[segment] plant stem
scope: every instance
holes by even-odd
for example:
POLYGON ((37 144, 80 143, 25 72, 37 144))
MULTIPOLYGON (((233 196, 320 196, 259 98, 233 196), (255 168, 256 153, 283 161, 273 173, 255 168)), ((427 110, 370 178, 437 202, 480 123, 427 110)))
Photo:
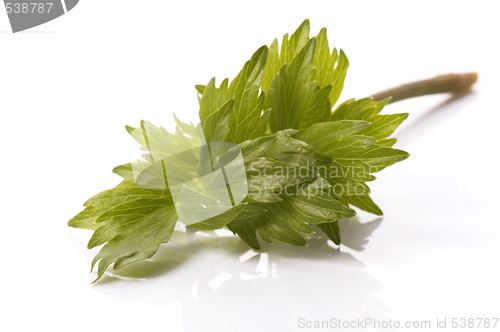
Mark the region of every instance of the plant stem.
POLYGON ((465 74, 455 74, 441 75, 430 79, 418 81, 401 85, 372 95, 372 99, 375 101, 379 101, 391 97, 390 104, 401 100, 426 95, 442 93, 463 93, 469 91, 471 87, 477 80, 477 73, 467 73, 465 74))

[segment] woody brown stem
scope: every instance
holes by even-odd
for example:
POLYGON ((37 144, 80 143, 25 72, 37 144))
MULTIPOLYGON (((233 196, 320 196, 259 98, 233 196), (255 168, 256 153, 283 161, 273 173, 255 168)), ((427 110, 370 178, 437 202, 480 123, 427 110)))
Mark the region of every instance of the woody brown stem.
POLYGON ((478 78, 477 73, 468 73, 464 74, 454 74, 442 75, 429 79, 414 82, 401 85, 375 94, 371 96, 374 101, 379 101, 391 97, 390 103, 410 98, 426 95, 442 93, 455 93, 460 94, 468 91, 474 83, 476 83, 478 78))

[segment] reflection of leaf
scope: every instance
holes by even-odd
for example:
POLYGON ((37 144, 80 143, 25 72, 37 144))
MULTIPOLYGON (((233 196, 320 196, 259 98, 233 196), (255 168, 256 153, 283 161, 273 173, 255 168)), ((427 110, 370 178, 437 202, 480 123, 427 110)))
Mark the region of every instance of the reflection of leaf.
POLYGON ((372 234, 380 225, 382 221, 382 218, 378 218, 372 221, 363 223, 360 222, 357 217, 352 218, 340 221, 339 224, 341 231, 342 240, 342 244, 350 248, 355 250, 360 251, 364 250, 364 246, 369 242, 369 239, 372 234))

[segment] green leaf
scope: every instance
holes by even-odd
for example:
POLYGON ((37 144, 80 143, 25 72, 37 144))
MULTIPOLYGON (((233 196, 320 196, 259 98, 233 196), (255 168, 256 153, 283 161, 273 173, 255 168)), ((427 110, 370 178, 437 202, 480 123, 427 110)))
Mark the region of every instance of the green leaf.
POLYGON ((268 60, 265 67, 262 83, 262 90, 267 93, 271 83, 280 70, 280 69, 284 64, 291 63, 293 60, 306 44, 309 40, 310 24, 309 20, 306 18, 290 38, 288 33, 283 36, 281 48, 281 54, 278 45, 278 40, 274 39, 270 46, 268 60))
POLYGON ((134 182, 134 177, 131 163, 129 163, 127 164, 122 165, 115 167, 112 171, 112 172, 120 176, 124 179, 130 182, 134 182))
POLYGON ((316 56, 314 60, 314 64, 317 68, 316 73, 316 79, 318 86, 323 87, 329 85, 333 85, 329 97, 329 103, 332 107, 335 105, 343 89, 345 79, 349 63, 347 58, 344 52, 341 49, 339 55, 335 47, 330 54, 330 50, 327 38, 327 31, 324 27, 316 37, 318 42, 316 56))
POLYGON ((257 236, 256 229, 254 225, 258 222, 258 217, 248 217, 250 218, 240 219, 234 220, 226 226, 236 235, 237 235, 246 243, 252 248, 256 250, 260 250, 261 248, 257 236))
POLYGON ((274 132, 290 128, 297 129, 301 128, 301 122, 310 116, 307 112, 312 102, 312 95, 315 91, 313 83, 313 63, 316 44, 316 39, 312 38, 307 43, 289 65, 283 65, 271 85, 267 94, 266 103, 266 107, 271 109, 270 127, 272 132, 274 132))
POLYGON ((240 220, 255 217, 259 215, 267 212, 264 205, 254 204, 244 204, 244 209, 240 211, 240 213, 233 219, 236 220, 240 220))
POLYGON ((326 85, 325 87, 316 89, 314 93, 310 95, 309 99, 306 103, 307 107, 300 122, 299 130, 304 130, 315 124, 323 119, 325 113, 325 109, 330 110, 329 96, 332 90, 332 85, 326 85))
POLYGON ((318 153, 314 148, 303 141, 291 137, 297 132, 294 130, 285 130, 253 140, 246 141, 240 144, 241 151, 246 160, 262 157, 268 157, 296 166, 314 166, 327 164, 331 162, 331 158, 318 153))
POLYGON ((368 165, 374 169, 381 169, 406 159, 410 156, 407 152, 401 150, 375 145, 370 145, 365 148, 356 148, 351 150, 347 149, 337 150, 338 154, 333 158, 338 162, 347 164, 350 162, 353 164, 360 166, 368 165))
POLYGON ((200 118, 203 125, 208 116, 215 111, 216 104, 220 107, 233 97, 234 101, 234 106, 232 110, 229 133, 227 141, 235 143, 239 143, 246 140, 256 138, 263 135, 267 128, 268 115, 264 111, 264 93, 258 94, 261 84, 268 55, 268 50, 267 46, 261 46, 245 64, 243 68, 229 85, 227 78, 222 82, 219 88, 215 88, 215 78, 212 79, 207 86, 196 85, 196 90, 203 95, 200 101, 200 118))
POLYGON ((261 46, 245 64, 233 80, 224 79, 217 88, 215 77, 205 85, 196 85, 200 124, 184 123, 174 116, 176 125, 174 134, 143 120, 137 128, 126 126, 127 132, 139 143, 143 159, 112 169, 124 179, 118 186, 95 195, 85 203, 85 208, 67 223, 72 227, 89 229, 95 231, 87 247, 103 246, 91 265, 98 265, 98 280, 113 262, 115 270, 133 262, 152 257, 162 243, 169 241, 178 219, 190 228, 201 230, 213 230, 226 227, 239 236, 252 248, 260 250, 259 238, 270 243, 275 240, 298 246, 307 245, 303 235, 312 233, 315 224, 336 244, 340 244, 339 220, 356 215, 349 205, 378 215, 383 213, 369 196, 371 190, 366 183, 376 179, 373 174, 410 156, 405 151, 393 149, 396 139, 390 137, 399 125, 407 118, 407 114, 380 114, 390 99, 376 102, 369 98, 347 100, 332 110, 342 91, 349 62, 343 51, 331 50, 324 27, 316 37, 310 38, 310 22, 306 19, 292 35, 285 34, 279 47, 277 38, 268 46, 261 46), (232 166, 239 165, 244 168, 246 179, 238 179, 238 188, 248 187, 237 200, 231 197, 234 188, 223 168, 236 160, 232 166), (232 142, 239 146, 220 146, 214 154, 209 152, 213 145, 206 142, 232 142), (181 199, 174 204, 171 191, 181 199), (243 159, 234 159, 241 152, 243 159))
MULTIPOLYGON (((69 221, 68 224, 71 227, 95 230, 103 225, 101 225, 96 222, 100 216, 114 207, 122 203, 146 197, 155 198, 162 197, 169 198, 171 193, 167 190, 155 190, 140 188, 135 183, 128 180, 124 180, 114 188, 109 190, 104 191, 92 197, 84 203, 85 209, 69 221)), ((128 170, 132 171, 127 165, 116 167, 115 169, 128 170)))
POLYGON ((253 249, 260 249, 256 235, 256 232, 265 242, 271 242, 273 238, 279 241, 294 245, 300 246, 307 245, 300 233, 312 233, 313 230, 309 224, 321 224, 351 217, 355 215, 354 211, 346 207, 329 195, 325 189, 329 187, 325 180, 318 179, 313 182, 306 185, 302 185, 292 189, 294 194, 283 198, 280 202, 264 204, 262 203, 258 204, 261 208, 266 210, 266 212, 250 218, 233 220, 228 226, 232 231, 242 237, 253 249))
POLYGON ((317 36, 317 50, 316 55, 314 61, 314 65, 317 67, 316 78, 319 86, 325 86, 332 83, 332 79, 334 71, 335 64, 337 61, 338 55, 336 50, 330 53, 330 49, 327 37, 327 28, 322 28, 317 36))
POLYGON ((253 218, 242 220, 238 220, 231 222, 228 226, 229 229, 239 236, 251 247, 257 250, 260 250, 260 245, 257 237, 257 233, 265 242, 272 243, 273 238, 279 241, 296 246, 304 246, 308 244, 300 234, 289 227, 285 224, 281 226, 269 219, 266 213, 253 218))
POLYGON ((334 141, 325 145, 316 147, 319 151, 329 156, 335 156, 335 161, 340 162, 347 160, 351 161, 356 159, 361 156, 365 152, 372 146, 376 144, 376 139, 372 137, 368 136, 356 135, 351 135, 340 140, 334 141))
POLYGON ((371 136, 357 135, 370 128, 368 123, 364 121, 344 120, 317 124, 312 127, 299 137, 321 153, 332 158, 337 162, 343 165, 360 167, 373 168, 369 173, 378 171, 377 169, 381 169, 403 160, 410 156, 407 152, 376 144, 377 140, 371 136))
MULTIPOLYGON (((140 128, 135 128, 127 126, 127 130, 130 134, 141 146, 141 151, 148 151, 148 155, 142 155, 147 162, 151 162, 151 155, 153 155, 154 162, 201 145, 200 144, 200 140, 198 136, 189 136, 194 133, 191 128, 187 137, 184 132, 178 125, 174 134, 168 132, 162 127, 157 127, 149 122, 142 120, 140 128)), ((187 130, 186 126, 183 127, 187 130)))
POLYGON ((327 170, 319 172, 332 186, 333 195, 346 205, 352 205, 372 213, 378 214, 382 213, 368 195, 370 191, 365 182, 376 180, 370 173, 378 172, 391 165, 406 158, 410 155, 402 150, 391 149, 396 139, 387 139, 407 116, 406 114, 378 115, 387 103, 388 99, 376 103, 369 98, 357 100, 349 100, 340 105, 329 117, 330 122, 314 124, 300 135, 300 139, 306 142, 321 153, 331 157, 334 161, 327 170))
POLYGON ((203 85, 195 85, 195 88, 200 95, 203 95, 205 88, 205 86, 203 85))
POLYGON ((334 220, 346 219, 354 216, 355 212, 331 197, 328 192, 331 187, 324 179, 319 178, 314 181, 286 199, 283 203, 281 209, 285 211, 291 217, 289 218, 297 217, 310 224, 318 224, 334 220))
MULTIPOLYGON (((335 161, 335 162, 325 166, 317 168, 318 173, 323 177, 330 181, 333 178, 338 178, 351 179, 358 180, 362 182, 367 182, 376 180, 376 177, 370 174, 368 166, 367 168, 360 167, 356 167, 353 165, 346 165, 335 161)), ((367 166, 366 164, 362 166, 367 166)))
POLYGON ((383 139, 389 137, 409 115, 408 113, 404 113, 400 114, 378 115, 372 117, 370 126, 364 130, 359 133, 365 135, 371 136, 377 139, 383 139))
POLYGON ((283 64, 280 60, 279 50, 278 45, 278 40, 275 38, 269 47, 267 62, 263 72, 262 84, 261 85, 262 91, 267 92, 272 82, 279 70, 283 64))
POLYGON ((332 194, 336 196, 343 196, 364 195, 369 194, 370 190, 363 180, 351 177, 327 177, 327 179, 332 186, 332 194))
POLYGON ((258 241, 255 228, 251 226, 251 220, 267 212, 266 211, 265 206, 261 204, 245 204, 243 209, 231 222, 226 225, 235 235, 238 234, 242 239, 245 242, 253 249, 260 250, 260 245, 258 241))
POLYGON ((377 142, 377 144, 381 146, 392 147, 397 141, 397 139, 395 138, 391 138, 389 139, 382 139, 377 142))
POLYGON ((203 95, 200 101, 200 107, 199 114, 201 122, 204 122, 206 118, 214 112, 219 108, 219 93, 215 85, 215 76, 209 82, 205 88, 204 87, 203 95))
POLYGON ((99 208, 92 206, 88 206, 82 211, 74 217, 68 222, 68 226, 76 228, 95 230, 101 226, 96 223, 97 218, 108 210, 108 208, 99 208))
POLYGON ((122 203, 140 198, 153 197, 160 197, 169 198, 171 193, 167 190, 146 189, 138 187, 134 182, 126 181, 122 181, 119 185, 112 189, 104 191, 94 196, 85 202, 84 205, 88 207, 92 206, 100 208, 104 207, 115 206, 122 203))
MULTIPOLYGON (((284 215, 275 214, 273 215, 265 214, 257 217, 257 222, 255 226, 258 235, 265 241, 272 244, 272 239, 275 239, 281 242, 297 246, 306 246, 307 243, 303 237, 286 222, 286 219, 280 219, 287 217, 284 215)), ((307 233, 311 233, 313 232, 312 228, 307 230, 307 233)))
POLYGON ((313 125, 301 134, 299 138, 312 146, 321 147, 326 144, 330 144, 360 131, 368 127, 369 123, 365 121, 355 120, 338 120, 340 121, 318 123, 313 125))
POLYGON ((337 245, 340 245, 341 241, 340 230, 338 223, 338 221, 334 221, 334 222, 325 223, 321 224, 318 224, 318 226, 328 237, 331 240, 337 245))
POLYGON ((244 210, 247 203, 243 203, 235 206, 231 209, 215 217, 210 218, 200 222, 188 225, 189 227, 201 230, 214 230, 219 229, 225 226, 232 221, 244 210))
POLYGON ((281 51, 281 56, 283 60, 283 63, 290 63, 296 58, 298 53, 299 53, 309 40, 310 24, 309 19, 305 19, 293 34, 291 36, 288 40, 288 33, 283 37, 283 41, 281 51))
POLYGON ((188 124, 181 121, 173 114, 174 118, 175 121, 177 125, 182 131, 183 132, 188 135, 192 138, 196 138, 197 137, 196 126, 195 127, 192 123, 188 124))
POLYGON ((230 99, 217 110, 208 116, 202 125, 205 138, 206 142, 224 142, 229 132, 229 128, 231 113, 233 109, 234 104, 234 100, 230 99))
POLYGON ((264 134, 266 128, 261 125, 261 119, 264 103, 264 94, 259 95, 259 90, 268 53, 268 46, 261 46, 254 54, 250 60, 246 62, 242 70, 231 83, 227 90, 227 96, 234 96, 234 109, 231 118, 229 137, 229 142, 240 143, 246 140, 256 138, 264 134))
POLYGON ((361 209, 368 212, 372 213, 376 215, 383 215, 383 213, 381 209, 376 205, 370 197, 369 195, 355 195, 351 196, 345 196, 342 198, 345 203, 348 204, 352 205, 361 209))
POLYGON ((369 126, 363 130, 359 132, 359 134, 371 136, 377 139, 384 139, 390 136, 404 120, 408 117, 407 113, 384 115, 379 114, 383 108, 389 101, 389 98, 378 102, 372 101, 369 97, 355 101, 356 100, 349 100, 340 105, 329 117, 329 121, 337 121, 346 119, 351 120, 362 120, 370 122, 369 126))
POLYGON ((363 120, 368 121, 369 119, 364 111, 366 109, 370 106, 371 100, 370 98, 366 98, 355 101, 356 100, 349 100, 339 105, 335 111, 331 115, 329 121, 348 120, 363 120))
POLYGON ((290 165, 271 158, 259 157, 261 158, 251 159, 246 161, 246 167, 248 187, 248 200, 256 202, 278 202, 282 200, 280 196, 283 192, 284 188, 299 186, 315 178, 315 174, 311 173, 303 176, 297 172, 297 168, 290 165))
POLYGON ((120 204, 102 215, 97 221, 104 225, 97 229, 89 243, 90 248, 106 243, 92 261, 92 267, 98 262, 98 277, 94 282, 101 278, 108 266, 113 263, 115 271, 136 261, 152 257, 157 251, 160 244, 168 242, 173 232, 177 217, 172 201, 164 198, 144 198, 120 204))
POLYGON ((333 87, 332 92, 330 95, 330 105, 335 105, 338 100, 343 89, 345 79, 349 63, 348 59, 344 52, 340 50, 339 60, 336 69, 334 70, 333 81, 333 87))

